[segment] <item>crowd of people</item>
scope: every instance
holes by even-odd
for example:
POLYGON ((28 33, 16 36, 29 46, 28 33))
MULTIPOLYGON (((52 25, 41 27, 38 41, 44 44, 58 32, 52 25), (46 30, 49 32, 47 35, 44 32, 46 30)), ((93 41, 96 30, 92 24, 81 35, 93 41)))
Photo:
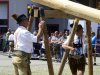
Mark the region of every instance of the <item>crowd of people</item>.
POLYGON ((13 46, 14 47, 12 42, 14 42, 14 38, 13 40, 14 36, 13 35, 14 33, 15 32, 10 29, 8 29, 7 33, 0 34, 0 50, 4 52, 9 52, 8 58, 9 56, 11 59, 11 54, 13 50, 13 46))
MULTIPOLYGON (((61 61, 64 52, 64 49, 62 48, 62 43, 64 43, 65 40, 67 39, 67 37, 70 33, 69 33, 69 30, 66 30, 65 32, 58 32, 58 31, 55 31, 55 32, 50 34, 50 36, 48 37, 49 43, 50 44, 50 50, 51 50, 51 53, 53 58, 58 59, 59 61, 61 61)), ((33 43, 34 47, 36 50, 34 53, 37 53, 39 57, 39 56, 42 57, 42 56, 45 56, 45 46, 44 46, 44 42, 43 39, 39 43, 33 43), (37 52, 38 51, 38 52, 37 52)))
MULTIPOLYGON (((69 30, 67 30, 63 32, 54 31, 56 32, 51 33, 49 37, 48 38, 50 45, 50 46, 52 57, 56 58, 54 59, 59 59, 61 62, 62 55, 63 57, 64 49, 62 47, 62 42, 63 44, 66 39, 67 39, 67 35, 68 37, 70 33, 69 30)), ((6 52, 10 53, 9 54, 8 58, 9 57, 11 57, 14 47, 14 42, 13 44, 14 40, 14 31, 11 31, 11 29, 8 29, 8 32, 1 35, 0 36, 0 47, 1 51, 6 52)), ((38 56, 42 57, 45 56, 45 48, 43 38, 42 36, 41 39, 37 44, 37 42, 33 42, 34 51, 33 51, 32 55, 35 56, 35 55, 38 56)), ((37 35, 37 31, 34 31, 33 34, 35 37, 37 35)))

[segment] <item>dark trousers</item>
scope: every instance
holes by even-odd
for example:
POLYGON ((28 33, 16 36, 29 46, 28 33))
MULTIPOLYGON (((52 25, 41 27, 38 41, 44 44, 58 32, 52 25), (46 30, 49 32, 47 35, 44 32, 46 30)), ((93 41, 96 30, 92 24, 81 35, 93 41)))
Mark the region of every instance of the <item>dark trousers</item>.
POLYGON ((77 74, 77 70, 79 70, 83 72, 84 74, 85 68, 85 64, 86 60, 84 55, 82 55, 82 57, 78 59, 76 59, 71 57, 67 58, 69 59, 69 64, 72 74, 77 74))

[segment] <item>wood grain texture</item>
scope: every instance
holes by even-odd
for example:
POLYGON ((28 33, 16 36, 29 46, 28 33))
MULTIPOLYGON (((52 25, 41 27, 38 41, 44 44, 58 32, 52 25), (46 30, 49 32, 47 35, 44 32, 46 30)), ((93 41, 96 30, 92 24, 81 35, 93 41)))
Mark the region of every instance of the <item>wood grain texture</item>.
POLYGON ((83 18, 88 20, 91 21, 95 22, 100 23, 100 10, 89 7, 81 4, 66 0, 33 0, 31 1, 36 2, 49 7, 63 11, 64 13, 73 15, 77 17, 83 18))

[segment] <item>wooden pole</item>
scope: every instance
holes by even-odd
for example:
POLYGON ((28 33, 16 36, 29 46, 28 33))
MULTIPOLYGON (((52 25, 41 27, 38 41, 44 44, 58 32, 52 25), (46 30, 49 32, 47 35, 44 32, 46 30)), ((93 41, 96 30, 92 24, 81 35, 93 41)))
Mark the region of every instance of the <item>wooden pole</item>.
POLYGON ((32 29, 32 25, 34 18, 34 9, 32 5, 29 11, 30 11, 29 22, 29 24, 27 28, 29 32, 30 30, 30 33, 32 29))
POLYGON ((34 2, 41 3, 39 4, 45 5, 52 8, 60 10, 63 12, 67 13, 65 14, 70 14, 76 16, 77 17, 84 18, 84 19, 99 23, 100 23, 100 10, 95 9, 81 4, 77 3, 67 0, 31 0, 34 2))
MULTIPOLYGON (((47 64, 48 62, 49 75, 54 75, 54 72, 52 62, 51 55, 50 46, 47 33, 47 28, 45 24, 43 32, 44 36, 43 39, 44 37, 44 41, 46 52, 47 64)), ((41 7, 39 13, 40 11, 40 20, 45 20, 45 18, 44 9, 42 8, 41 7)))
POLYGON ((38 29, 39 19, 39 7, 36 7, 35 5, 34 10, 34 18, 35 24, 34 28, 35 26, 35 31, 39 30, 38 29))
POLYGON ((93 75, 93 67, 92 56, 92 52, 91 39, 91 22, 87 20, 86 23, 86 32, 88 40, 88 61, 89 73, 88 75, 93 75))
MULTIPOLYGON (((29 23, 27 24, 29 24, 27 28, 27 30, 31 32, 32 28, 32 24, 34 19, 34 11, 33 6, 30 6, 30 8, 29 12, 30 10, 29 14, 30 12, 29 19, 29 23)), ((28 73, 26 74, 31 75, 31 72, 30 65, 28 65, 28 70, 30 70, 26 72, 28 73), (29 71, 30 71, 30 72, 29 73, 29 71)))
MULTIPOLYGON (((62 75, 62 72, 66 62, 68 57, 69 53, 70 50, 65 50, 64 55, 61 62, 60 68, 58 72, 58 75, 62 75)), ((72 44, 76 30, 76 29, 78 25, 79 19, 77 17, 74 21, 73 29, 72 30, 69 41, 68 42, 69 47, 71 44, 72 44)))

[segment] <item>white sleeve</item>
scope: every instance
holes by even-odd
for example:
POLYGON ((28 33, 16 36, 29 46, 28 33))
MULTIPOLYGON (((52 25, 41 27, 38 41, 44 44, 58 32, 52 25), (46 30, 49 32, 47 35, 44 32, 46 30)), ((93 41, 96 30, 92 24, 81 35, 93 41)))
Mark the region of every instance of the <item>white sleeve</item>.
POLYGON ((31 32, 27 31, 23 34, 25 35, 22 35, 24 39, 26 39, 28 41, 33 42, 37 42, 37 36, 34 36, 31 32))
POLYGON ((68 36, 67 38, 63 44, 68 44, 69 38, 68 36))

